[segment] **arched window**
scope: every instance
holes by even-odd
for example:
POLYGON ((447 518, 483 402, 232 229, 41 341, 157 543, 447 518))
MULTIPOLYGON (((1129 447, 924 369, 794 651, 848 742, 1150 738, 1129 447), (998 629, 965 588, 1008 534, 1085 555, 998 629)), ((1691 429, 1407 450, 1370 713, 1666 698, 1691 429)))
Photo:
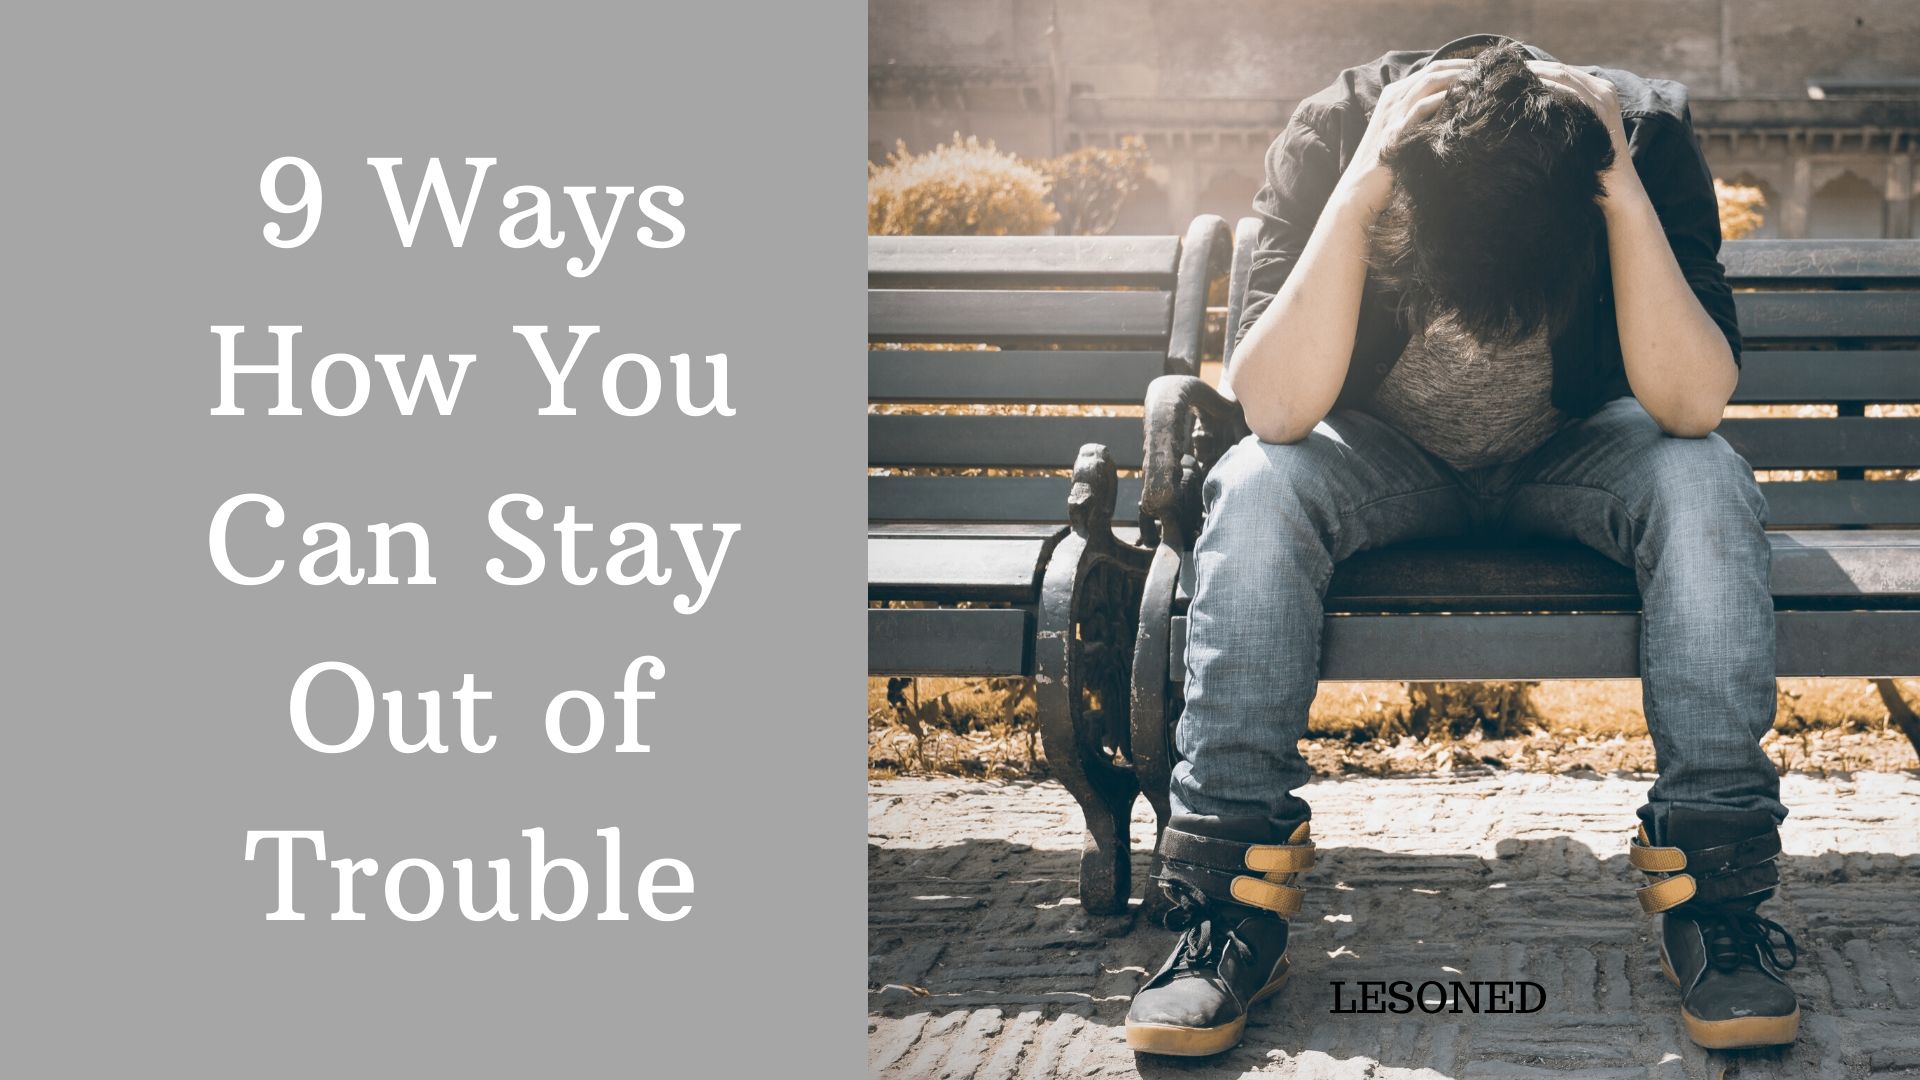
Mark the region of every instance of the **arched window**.
POLYGON ((1111 233, 1115 235, 1153 235, 1181 231, 1182 225, 1172 221, 1167 190, 1162 185, 1150 178, 1130 194, 1122 205, 1111 233))
POLYGON ((1822 185, 1811 199, 1808 216, 1808 237, 1813 238, 1880 238, 1884 236, 1885 210, 1882 193, 1876 186, 1849 170, 1822 185))

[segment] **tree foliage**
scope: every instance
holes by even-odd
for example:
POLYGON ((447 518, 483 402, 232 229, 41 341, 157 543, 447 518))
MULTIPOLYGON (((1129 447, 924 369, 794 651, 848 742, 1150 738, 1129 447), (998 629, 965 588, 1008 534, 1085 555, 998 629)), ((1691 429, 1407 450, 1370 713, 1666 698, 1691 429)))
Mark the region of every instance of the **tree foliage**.
POLYGON ((1758 187, 1728 183, 1716 178, 1714 183, 1723 240, 1737 240, 1750 235, 1764 223, 1764 194, 1758 187))
POLYGON ((1104 235, 1112 229, 1127 198, 1145 182, 1150 161, 1144 140, 1137 136, 1125 136, 1116 147, 1087 146, 1037 164, 1052 183, 1052 201, 1060 217, 1059 232, 1071 235, 1104 235))

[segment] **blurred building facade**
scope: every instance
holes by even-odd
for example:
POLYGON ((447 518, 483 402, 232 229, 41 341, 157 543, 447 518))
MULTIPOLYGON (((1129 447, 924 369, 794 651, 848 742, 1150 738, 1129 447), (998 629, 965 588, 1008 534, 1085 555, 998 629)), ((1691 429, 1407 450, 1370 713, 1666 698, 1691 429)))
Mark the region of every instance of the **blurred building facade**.
POLYGON ((1003 149, 1034 158, 1142 135, 1153 158, 1152 186, 1132 197, 1116 232, 1173 232, 1198 212, 1242 217, 1261 181, 1263 153, 1301 98, 1327 85, 1339 71, 1393 49, 1434 47, 1471 32, 1502 32, 1540 46, 1564 62, 1617 67, 1688 84, 1694 119, 1716 177, 1760 187, 1766 199, 1761 237, 1912 237, 1920 194, 1920 0, 1489 0, 1438 4, 1424 0, 870 0, 870 159, 881 161, 899 140, 919 152, 960 134, 991 138, 1003 149))

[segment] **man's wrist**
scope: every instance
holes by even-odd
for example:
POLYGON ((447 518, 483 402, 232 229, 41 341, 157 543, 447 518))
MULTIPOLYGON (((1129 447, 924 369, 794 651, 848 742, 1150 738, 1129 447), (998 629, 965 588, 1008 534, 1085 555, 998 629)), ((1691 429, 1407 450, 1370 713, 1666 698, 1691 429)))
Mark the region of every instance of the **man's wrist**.
POLYGON ((1617 147, 1615 162, 1602 176, 1603 188, 1602 209, 1610 215, 1630 208, 1637 209, 1650 204, 1650 199, 1636 171, 1625 147, 1617 147))
POLYGON ((1366 190, 1363 185, 1344 181, 1335 187, 1328 201, 1326 212, 1335 216, 1336 220, 1364 228, 1373 224, 1383 210, 1384 196, 1366 190))

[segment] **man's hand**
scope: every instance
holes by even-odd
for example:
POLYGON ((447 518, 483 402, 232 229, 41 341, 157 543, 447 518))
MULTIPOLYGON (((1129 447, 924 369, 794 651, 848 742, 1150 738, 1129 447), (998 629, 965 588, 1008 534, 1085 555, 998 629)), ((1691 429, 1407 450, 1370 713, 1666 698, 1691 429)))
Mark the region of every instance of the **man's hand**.
POLYGON ((1738 379, 1738 369, 1726 339, 1702 307, 1679 267, 1660 220, 1632 162, 1616 92, 1609 80, 1556 63, 1532 61, 1528 68, 1557 92, 1568 94, 1594 110, 1608 130, 1615 151, 1614 162, 1602 176, 1603 199, 1618 331, 1624 366, 1632 392, 1666 433, 1683 437, 1704 437, 1716 427, 1738 379))
POLYGON ((1436 61, 1421 71, 1385 87, 1369 118, 1362 140, 1331 192, 1288 279, 1242 339, 1225 372, 1224 387, 1240 400, 1250 430, 1265 442, 1286 443, 1303 439, 1329 413, 1343 384, 1356 337, 1360 301, 1368 267, 1369 228, 1384 209, 1392 193, 1392 171, 1379 160, 1383 151, 1441 107, 1447 93, 1472 60, 1436 61))
POLYGON ((1607 202, 1633 194, 1638 188, 1638 176, 1632 166, 1616 89, 1607 79, 1552 61, 1528 61, 1528 68, 1552 89, 1569 95, 1594 111, 1607 130, 1615 152, 1613 162, 1602 178, 1607 202))
POLYGON ((1421 71, 1384 87, 1361 141, 1333 196, 1337 199, 1344 197, 1364 208, 1370 219, 1382 213, 1391 195, 1392 172, 1380 161, 1380 155, 1409 129, 1432 116, 1442 106, 1446 94, 1461 75, 1472 67, 1472 59, 1434 61, 1421 71))
POLYGON ((1250 430, 1265 442, 1286 443, 1304 439, 1330 411, 1343 384, 1356 338, 1360 301, 1368 268, 1369 228, 1388 204, 1393 186, 1392 170, 1380 161, 1383 152, 1440 109, 1448 92, 1474 62, 1465 58, 1432 62, 1425 68, 1385 87, 1371 114, 1361 141, 1331 192, 1289 277, 1243 338, 1225 373, 1225 387, 1240 400, 1250 430))

